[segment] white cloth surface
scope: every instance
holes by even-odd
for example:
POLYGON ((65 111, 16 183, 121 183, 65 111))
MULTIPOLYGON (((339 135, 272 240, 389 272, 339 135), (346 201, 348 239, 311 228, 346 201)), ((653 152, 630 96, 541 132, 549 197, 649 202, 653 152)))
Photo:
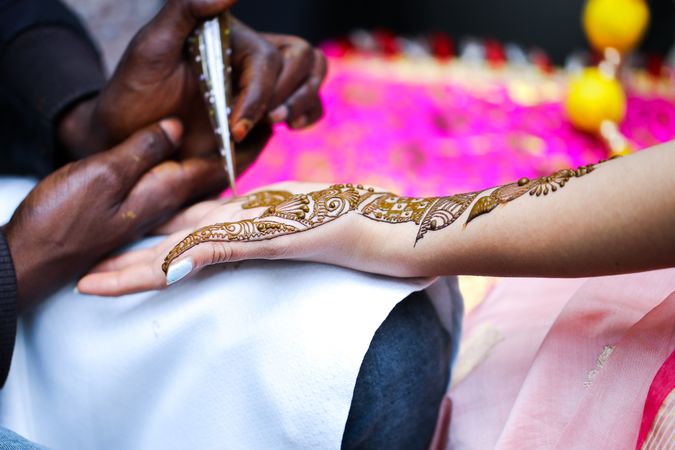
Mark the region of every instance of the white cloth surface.
MULTIPOLYGON (((394 306, 410 293, 429 286, 433 280, 396 280, 321 264, 253 261, 216 267, 164 291, 108 299, 79 295, 68 286, 20 322, 9 379, 0 394, 0 424, 41 444, 58 449, 221 449, 339 449, 359 369, 372 337, 394 306)), ((15 181, 0 178, 0 197, 5 204, 19 203, 7 193, 21 191, 15 181)), ((456 293, 451 303, 462 301, 456 293)))

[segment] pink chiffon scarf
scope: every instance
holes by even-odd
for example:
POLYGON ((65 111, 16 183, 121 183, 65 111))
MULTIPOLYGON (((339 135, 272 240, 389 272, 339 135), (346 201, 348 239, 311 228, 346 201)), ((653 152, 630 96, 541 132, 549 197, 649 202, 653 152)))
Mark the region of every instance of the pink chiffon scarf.
MULTIPOLYGON (((634 449, 638 441, 647 397, 655 378, 675 349, 675 268, 645 273, 580 280, 511 279, 500 283, 481 305, 466 317, 464 340, 472 343, 473 354, 460 353, 458 368, 465 359, 478 361, 463 379, 455 381, 444 404, 432 448, 473 449, 634 449), (489 338, 491 345, 475 345, 489 338), (486 353, 478 358, 476 352, 486 353)), ((661 388, 672 391, 673 386, 667 384, 661 388)))
POLYGON ((675 352, 673 352, 658 372, 650 388, 646 402, 636 449, 640 450, 669 449, 675 449, 675 352))

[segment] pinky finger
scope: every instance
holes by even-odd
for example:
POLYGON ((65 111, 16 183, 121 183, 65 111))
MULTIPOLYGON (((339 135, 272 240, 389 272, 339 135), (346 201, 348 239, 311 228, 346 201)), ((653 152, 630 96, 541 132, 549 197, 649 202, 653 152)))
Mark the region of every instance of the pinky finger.
POLYGON ((151 290, 166 288, 166 280, 161 268, 161 262, 165 254, 189 232, 186 230, 182 230, 171 235, 154 247, 131 252, 114 257, 100 264, 91 272, 80 279, 77 284, 78 291, 83 294, 113 297, 151 290))
POLYGON ((202 242, 178 257, 169 264, 166 274, 166 284, 171 285, 207 266, 246 260, 258 259, 273 260, 289 257, 287 239, 276 240, 276 239, 255 242, 235 243, 223 241, 202 242))
POLYGON ((154 264, 140 264, 138 265, 130 266, 118 271, 93 273, 85 276, 79 280, 77 287, 78 291, 83 294, 111 297, 126 295, 146 291, 160 289, 166 286, 164 275, 158 265, 154 264))

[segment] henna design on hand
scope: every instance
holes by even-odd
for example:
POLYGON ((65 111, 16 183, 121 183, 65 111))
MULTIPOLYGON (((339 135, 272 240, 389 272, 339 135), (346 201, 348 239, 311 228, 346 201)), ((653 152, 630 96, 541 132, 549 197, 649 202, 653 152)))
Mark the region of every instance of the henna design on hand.
POLYGON ((442 229, 450 225, 459 218, 470 205, 479 193, 468 193, 447 197, 421 198, 399 197, 392 194, 384 194, 378 200, 374 201, 364 208, 361 214, 372 220, 390 223, 396 223, 413 222, 420 227, 415 241, 415 245, 421 240, 428 231, 442 229))
POLYGON ((271 207, 276 206, 291 198, 293 194, 287 191, 273 191, 261 191, 249 195, 245 198, 245 202, 242 206, 242 209, 253 209, 259 207, 271 207))
POLYGON ((256 207, 270 205, 258 218, 242 220, 237 222, 216 224, 201 228, 188 236, 173 248, 166 257, 161 269, 166 273, 171 262, 186 251, 204 242, 213 241, 231 242, 236 241, 258 241, 308 230, 332 221, 356 209, 375 194, 373 188, 364 188, 361 184, 356 187, 350 184, 345 185, 339 184, 320 191, 293 195, 284 191, 266 191, 257 193, 247 197, 243 207, 248 209, 256 207))
POLYGON ((532 196, 545 196, 562 188, 573 178, 579 178, 595 170, 596 165, 586 165, 575 170, 567 169, 561 170, 551 175, 531 180, 527 178, 494 189, 490 194, 479 197, 480 192, 466 193, 445 197, 418 198, 397 196, 391 193, 377 192, 372 188, 366 188, 362 185, 342 184, 332 185, 326 189, 305 194, 292 194, 286 191, 262 191, 247 196, 241 207, 245 209, 264 207, 268 208, 257 218, 206 226, 189 235, 173 248, 165 258, 161 269, 166 273, 171 262, 188 250, 204 242, 215 241, 233 242, 238 241, 250 242, 264 240, 309 230, 337 219, 349 213, 354 212, 374 221, 396 224, 412 222, 419 226, 414 246, 429 232, 444 229, 458 220, 473 203, 466 224, 480 216, 492 212, 498 205, 504 205, 528 193, 532 196))

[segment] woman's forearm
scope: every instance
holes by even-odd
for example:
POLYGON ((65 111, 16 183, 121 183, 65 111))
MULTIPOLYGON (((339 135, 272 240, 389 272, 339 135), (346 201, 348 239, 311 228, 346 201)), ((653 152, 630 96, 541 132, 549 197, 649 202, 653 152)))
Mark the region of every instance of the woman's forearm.
POLYGON ((419 275, 442 274, 468 274, 514 276, 570 277, 625 273, 675 266, 675 141, 633 155, 608 161, 571 174, 564 173, 550 180, 522 180, 506 187, 489 190, 476 195, 469 207, 449 226, 436 232, 427 232, 410 253, 413 273, 419 275), (564 186, 558 184, 562 179, 564 186))
POLYGON ((258 192, 218 206, 197 206, 176 223, 180 229, 193 227, 191 234, 181 230, 153 249, 119 256, 101 265, 77 285, 81 292, 102 295, 116 295, 164 287, 205 266, 249 259, 291 259, 329 263, 369 272, 403 277, 461 274, 512 276, 575 277, 627 273, 675 266, 675 141, 630 156, 572 170, 559 171, 551 176, 533 180, 523 179, 507 185, 478 192, 431 198, 402 197, 367 186, 347 184, 324 186, 293 183, 258 192))

